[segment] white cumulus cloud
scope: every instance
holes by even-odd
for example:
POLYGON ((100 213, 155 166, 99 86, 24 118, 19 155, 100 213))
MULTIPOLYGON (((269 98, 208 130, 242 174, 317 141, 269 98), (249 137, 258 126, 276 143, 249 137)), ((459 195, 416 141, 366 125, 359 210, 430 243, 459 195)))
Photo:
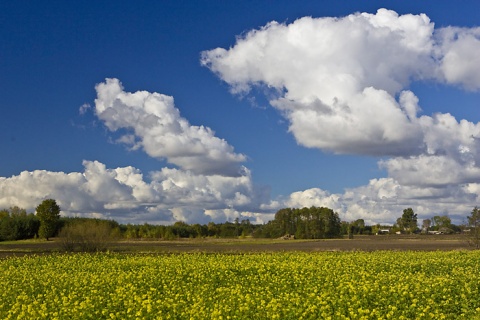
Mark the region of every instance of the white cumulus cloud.
POLYGON ((289 122, 289 129, 299 144, 311 148, 317 148, 339 154, 353 154, 388 157, 379 163, 397 181, 413 186, 428 185, 444 186, 478 181, 480 152, 478 145, 480 125, 464 120, 459 121, 449 114, 420 115, 421 109, 416 94, 408 89, 413 81, 436 81, 475 90, 480 89, 480 29, 448 27, 436 30, 427 15, 399 15, 392 10, 380 9, 376 14, 358 13, 339 18, 319 18, 305 17, 288 24, 272 22, 257 30, 253 30, 238 38, 234 46, 228 49, 218 48, 203 52, 201 62, 231 86, 233 93, 248 93, 253 87, 270 88, 274 97, 269 101, 289 122))
POLYGON ((250 31, 228 50, 220 48, 203 52, 201 61, 231 86, 234 92, 248 91, 254 85, 264 85, 277 91, 279 96, 270 103, 282 112, 290 123, 289 129, 300 144, 340 153, 384 155, 394 155, 419 152, 422 147, 421 129, 415 121, 417 111, 396 100, 395 96, 414 79, 428 79, 433 77, 435 61, 431 55, 433 44, 432 35, 434 27, 426 15, 412 15, 398 16, 395 12, 382 9, 376 14, 356 14, 341 18, 301 18, 288 25, 271 22, 259 30, 250 31))
MULTIPOLYGON (((171 223, 177 220, 185 221, 191 223, 212 221, 223 222, 230 217, 249 218, 262 200, 253 186, 249 172, 239 177, 231 177, 219 175, 200 175, 177 169, 164 168, 160 171, 150 173, 150 182, 146 180, 140 170, 130 166, 110 169, 98 161, 83 161, 84 171, 72 173, 54 172, 39 170, 30 172, 25 171, 18 175, 7 178, 0 178, 0 208, 17 205, 32 212, 40 202, 48 198, 55 198, 66 216, 83 216, 114 219, 118 221, 139 223, 143 221, 171 223), (229 214, 215 215, 211 212, 228 212, 229 214)), ((257 218, 262 222, 260 212, 257 218)))
POLYGON ((235 153, 232 147, 226 141, 215 136, 213 131, 209 127, 191 125, 186 119, 180 116, 180 111, 175 107, 173 97, 157 93, 142 91, 131 93, 124 91, 119 79, 106 79, 106 82, 96 85, 97 95, 95 102, 95 114, 102 120, 109 130, 114 131, 124 129, 129 132, 121 137, 118 142, 125 143, 135 149, 141 148, 149 155, 158 159, 165 159, 169 162, 185 170, 190 170, 197 174, 217 174, 231 176, 238 176, 242 174, 243 167, 239 164, 247 160, 244 155, 235 153))

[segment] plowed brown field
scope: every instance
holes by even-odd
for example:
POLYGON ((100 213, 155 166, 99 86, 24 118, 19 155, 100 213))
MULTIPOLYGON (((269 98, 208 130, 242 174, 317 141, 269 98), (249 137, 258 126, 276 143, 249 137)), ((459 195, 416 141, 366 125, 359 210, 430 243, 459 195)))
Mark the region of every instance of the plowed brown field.
MULTIPOLYGON (((159 240, 155 241, 148 240, 120 241, 111 243, 108 247, 110 251, 130 253, 190 253, 194 252, 219 253, 279 252, 284 251, 302 251, 307 252, 330 251, 345 251, 408 250, 412 251, 461 250, 468 250, 473 248, 468 245, 468 237, 461 235, 383 235, 379 236, 356 236, 352 239, 299 240, 257 239, 184 239, 172 241, 159 240)), ((46 254, 62 251, 61 244, 57 238, 50 241, 32 240, 8 242, 0 242, 0 257, 19 256, 37 254, 46 254)))

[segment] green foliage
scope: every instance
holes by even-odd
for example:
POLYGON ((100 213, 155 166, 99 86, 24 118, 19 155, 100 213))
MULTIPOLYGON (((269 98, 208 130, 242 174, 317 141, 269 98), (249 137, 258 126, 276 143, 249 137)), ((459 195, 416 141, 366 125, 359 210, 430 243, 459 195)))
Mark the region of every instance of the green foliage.
POLYGON ((401 231, 404 231, 408 233, 412 233, 415 232, 418 227, 417 216, 414 212, 412 208, 408 208, 403 210, 403 214, 401 218, 397 219, 397 224, 401 231))
POLYGON ((196 224, 190 225, 182 221, 178 221, 169 226, 148 224, 138 225, 129 224, 125 225, 120 225, 120 229, 123 236, 128 239, 156 239, 171 240, 181 238, 194 238, 217 237, 223 237, 227 238, 236 237, 245 237, 253 235, 254 230, 259 228, 260 226, 251 224, 249 220, 248 219, 233 223, 229 222, 215 224, 214 222, 210 222, 206 225, 196 224))
POLYGON ((45 199, 41 204, 37 206, 36 211, 37 216, 40 222, 39 236, 47 240, 55 235, 57 231, 58 224, 60 217, 60 208, 54 199, 45 199))
POLYGON ((36 216, 31 213, 27 214, 26 210, 15 206, 8 210, 6 209, 0 210, 0 241, 9 240, 19 240, 33 238, 37 234, 38 234, 40 222, 36 216))
POLYGON ((168 240, 174 240, 176 237, 173 232, 171 228, 167 228, 163 237, 163 239, 168 240))
POLYGON ((219 237, 224 238, 235 238, 239 236, 238 225, 237 227, 234 223, 228 222, 224 222, 226 223, 219 224, 218 226, 220 230, 219 237))
POLYGON ((350 223, 344 222, 342 222, 341 227, 341 234, 349 234, 349 238, 352 238, 354 234, 355 235, 359 234, 364 235, 369 235, 374 234, 373 229, 373 227, 371 226, 366 225, 364 219, 358 219, 350 223))
POLYGON ((259 229, 254 232, 254 237, 261 238, 278 238, 283 237, 287 235, 292 236, 292 235, 298 238, 304 238, 309 231, 308 225, 304 224, 302 220, 302 215, 307 216, 307 212, 308 208, 301 209, 287 208, 283 208, 278 211, 275 215, 275 219, 269 222, 264 225, 259 229))
POLYGON ((442 216, 437 215, 432 218, 432 222, 433 226, 432 226, 431 230, 437 231, 441 231, 443 233, 453 233, 454 228, 455 226, 451 223, 451 219, 446 215, 442 215, 442 216))
POLYGON ((125 229, 124 234, 125 238, 130 239, 135 239, 139 238, 139 226, 130 224, 128 224, 125 229))
POLYGON ((172 228, 173 234, 177 236, 179 238, 189 238, 191 233, 192 233, 192 230, 190 230, 190 226, 186 223, 182 221, 179 221, 175 222, 172 228))
POLYGON ((447 234, 458 233, 462 232, 462 228, 459 226, 452 223, 451 218, 447 215, 436 215, 429 219, 423 219, 422 228, 424 232, 430 232, 437 231, 442 234, 447 234))
POLYGON ((337 213, 328 208, 322 207, 315 207, 313 206, 309 208, 305 207, 301 209, 283 208, 276 213, 274 221, 268 226, 267 231, 271 237, 278 237, 289 234, 294 234, 296 238, 303 239, 315 239, 339 237, 342 233, 342 227, 340 219, 337 213))

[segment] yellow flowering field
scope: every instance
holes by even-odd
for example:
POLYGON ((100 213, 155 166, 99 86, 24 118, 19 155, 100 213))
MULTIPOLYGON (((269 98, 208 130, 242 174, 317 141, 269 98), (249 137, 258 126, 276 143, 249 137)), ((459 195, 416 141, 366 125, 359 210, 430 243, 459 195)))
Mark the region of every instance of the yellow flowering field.
POLYGON ((133 255, 113 253, 33 256, 0 260, 0 319, 462 319, 474 319, 480 316, 480 251, 411 252, 379 251, 375 252, 334 252, 312 253, 290 252, 278 253, 223 254, 133 255))

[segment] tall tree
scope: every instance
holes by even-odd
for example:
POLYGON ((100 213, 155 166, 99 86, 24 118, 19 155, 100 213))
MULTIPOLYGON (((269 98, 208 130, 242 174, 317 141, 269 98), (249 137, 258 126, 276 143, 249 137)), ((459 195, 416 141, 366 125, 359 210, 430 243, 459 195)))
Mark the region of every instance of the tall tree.
POLYGON ((54 199, 45 199, 41 204, 36 207, 36 214, 40 222, 39 236, 47 240, 51 237, 54 236, 57 228, 58 222, 60 218, 60 208, 54 199))
POLYGON ((283 208, 278 211, 275 215, 275 220, 278 224, 280 229, 280 232, 282 235, 293 234, 295 233, 296 226, 295 225, 294 214, 293 209, 289 208, 283 208))
POLYGON ((480 209, 476 206, 468 217, 468 221, 470 229, 470 236, 469 243, 476 248, 480 248, 480 209))
POLYGON ((334 210, 328 208, 322 207, 321 209, 324 222, 324 227, 325 237, 330 238, 337 237, 340 235, 341 229, 341 221, 337 213, 333 211, 334 210))
POLYGON ((400 228, 408 232, 413 232, 416 230, 417 226, 417 214, 415 214, 412 208, 408 208, 403 210, 403 214, 401 218, 398 220, 400 228))

